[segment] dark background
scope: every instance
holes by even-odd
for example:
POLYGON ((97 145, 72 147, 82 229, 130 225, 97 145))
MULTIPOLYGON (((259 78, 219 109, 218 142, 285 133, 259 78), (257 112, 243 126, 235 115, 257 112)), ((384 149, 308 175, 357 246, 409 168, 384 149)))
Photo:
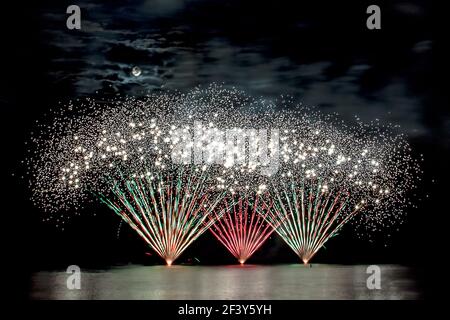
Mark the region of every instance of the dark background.
MULTIPOLYGON (((433 9, 430 1, 357 1, 353 2, 321 1, 207 1, 160 0, 154 1, 81 2, 43 1, 36 3, 21 2, 2 10, 2 56, 3 71, 0 100, 2 112, 2 152, 4 178, 1 209, 3 242, 9 257, 7 266, 17 274, 17 291, 26 298, 29 275, 36 270, 65 268, 70 264, 96 268, 125 263, 163 263, 125 224, 117 237, 119 219, 99 205, 95 217, 89 214, 73 219, 63 232, 41 221, 41 212, 32 206, 20 164, 25 156, 25 145, 36 119, 45 119, 46 112, 58 102, 91 95, 108 96, 118 93, 141 95, 153 90, 172 89, 188 90, 196 85, 220 82, 240 88, 252 94, 269 98, 288 93, 304 104, 316 106, 324 112, 339 112, 345 120, 352 121, 354 114, 367 121, 379 118, 382 123, 401 124, 400 131, 407 134, 417 158, 424 154, 422 181, 412 198, 417 208, 410 208, 405 224, 393 236, 382 235, 373 243, 355 238, 350 229, 333 239, 314 258, 313 263, 399 263, 413 266, 420 284, 428 294, 433 280, 429 275, 436 268, 442 252, 444 222, 447 214, 450 113, 445 85, 432 74, 432 56, 440 43, 433 36, 433 9), (81 6, 82 30, 66 29, 66 8, 70 3, 81 6), (381 6, 382 30, 366 29, 366 8, 370 3, 381 6), (142 68, 142 76, 134 77, 130 72, 133 65, 142 68)), ((182 254, 178 263, 196 256, 203 264, 235 263, 234 258, 207 232, 182 254)), ((272 236, 248 263, 296 263, 299 259, 279 238, 272 236)))

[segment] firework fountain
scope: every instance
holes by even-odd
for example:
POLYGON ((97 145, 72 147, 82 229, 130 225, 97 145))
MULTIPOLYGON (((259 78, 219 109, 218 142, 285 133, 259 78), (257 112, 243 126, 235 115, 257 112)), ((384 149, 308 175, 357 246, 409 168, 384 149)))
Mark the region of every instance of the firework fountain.
POLYGON ((273 211, 267 217, 268 221, 275 223, 279 222, 277 232, 302 260, 306 264, 325 243, 329 239, 336 235, 341 228, 357 214, 364 209, 365 201, 362 199, 360 204, 353 207, 349 206, 350 193, 343 190, 331 190, 322 187, 319 181, 312 181, 311 182, 296 184, 294 181, 280 190, 274 188, 273 195, 275 199, 275 203, 273 211))
POLYGON ((166 262, 169 267, 187 247, 215 222, 215 218, 220 219, 222 213, 210 214, 221 199, 221 194, 216 195, 210 200, 211 193, 207 188, 206 178, 204 172, 200 174, 194 172, 186 174, 182 169, 177 172, 162 176, 158 173, 154 175, 146 174, 143 178, 139 176, 129 179, 123 179, 112 182, 112 187, 108 196, 100 194, 100 199, 136 231, 166 262))
POLYGON ((270 206, 262 205, 258 202, 258 194, 253 201, 247 197, 244 198, 240 197, 230 204, 228 200, 224 200, 225 206, 225 214, 220 218, 220 213, 215 213, 217 221, 210 230, 214 235, 228 250, 239 262, 240 264, 244 264, 246 260, 250 258, 257 249, 267 240, 274 230, 278 221, 274 220, 275 226, 265 217, 269 214, 270 206))

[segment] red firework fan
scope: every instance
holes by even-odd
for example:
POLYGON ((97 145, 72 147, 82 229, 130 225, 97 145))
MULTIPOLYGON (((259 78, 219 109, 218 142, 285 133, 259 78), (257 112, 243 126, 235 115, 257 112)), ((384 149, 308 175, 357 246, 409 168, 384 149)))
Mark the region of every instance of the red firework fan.
POLYGON ((224 200, 225 212, 221 217, 217 217, 217 220, 210 229, 214 235, 242 265, 267 239, 275 229, 266 217, 270 210, 270 205, 260 204, 258 195, 254 199, 244 198, 240 198, 230 204, 227 199, 224 200))

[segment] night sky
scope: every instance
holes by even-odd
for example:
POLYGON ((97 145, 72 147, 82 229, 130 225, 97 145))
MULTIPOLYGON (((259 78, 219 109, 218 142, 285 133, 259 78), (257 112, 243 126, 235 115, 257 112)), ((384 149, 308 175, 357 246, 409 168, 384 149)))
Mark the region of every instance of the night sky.
MULTIPOLYGON (((71 222, 64 232, 42 222, 39 210, 32 206, 20 164, 25 155, 25 144, 36 119, 45 119, 46 113, 59 102, 89 96, 111 97, 118 93, 139 96, 148 92, 169 89, 188 90, 195 86, 217 82, 242 89, 253 95, 270 99, 282 94, 290 94, 305 105, 316 106, 325 113, 337 112, 350 123, 356 114, 363 121, 379 119, 381 123, 400 124, 400 133, 406 133, 416 155, 424 154, 423 179, 411 200, 418 206, 410 210, 406 222, 392 237, 371 243, 357 239, 345 228, 340 236, 332 239, 315 257, 313 263, 398 263, 416 266, 420 278, 428 262, 439 256, 437 245, 442 237, 440 220, 449 213, 446 206, 450 134, 450 111, 443 87, 433 83, 432 54, 435 44, 431 26, 433 15, 429 1, 359 1, 354 3, 330 1, 207 1, 157 0, 152 1, 119 1, 107 5, 97 2, 44 1, 27 5, 21 2, 2 23, 3 72, 0 100, 5 143, 3 147, 5 179, 2 208, 3 219, 2 229, 8 231, 6 242, 12 254, 11 262, 19 273, 26 275, 33 270, 63 268, 70 264, 98 267, 121 263, 158 263, 162 262, 145 244, 127 225, 122 225, 118 238, 119 218, 100 205, 94 218, 88 214, 71 222), (70 3, 79 5, 82 12, 82 30, 67 30, 65 10, 70 3), (369 4, 379 4, 382 12, 382 30, 366 29, 366 9, 369 4), (134 77, 130 71, 135 65, 142 69, 142 76, 134 77)), ((180 256, 180 262, 196 256, 203 264, 234 263, 234 258, 207 232, 180 256)), ((297 256, 275 235, 249 261, 255 263, 271 263, 298 262, 297 256)))

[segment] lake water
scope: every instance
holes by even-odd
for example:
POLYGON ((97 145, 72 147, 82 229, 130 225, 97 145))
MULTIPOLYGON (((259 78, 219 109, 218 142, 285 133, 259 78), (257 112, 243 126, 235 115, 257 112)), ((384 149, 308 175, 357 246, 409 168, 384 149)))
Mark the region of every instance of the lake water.
POLYGON ((129 265, 102 270, 81 270, 81 289, 69 290, 66 283, 69 275, 64 271, 44 271, 33 274, 30 295, 31 299, 181 299, 334 299, 420 299, 421 295, 411 269, 397 265, 381 265, 381 289, 369 290, 366 283, 368 277, 366 265, 312 265, 312 267, 298 264, 294 265, 282 265, 264 266, 260 265, 196 266, 175 265, 170 267, 160 266, 129 265))

